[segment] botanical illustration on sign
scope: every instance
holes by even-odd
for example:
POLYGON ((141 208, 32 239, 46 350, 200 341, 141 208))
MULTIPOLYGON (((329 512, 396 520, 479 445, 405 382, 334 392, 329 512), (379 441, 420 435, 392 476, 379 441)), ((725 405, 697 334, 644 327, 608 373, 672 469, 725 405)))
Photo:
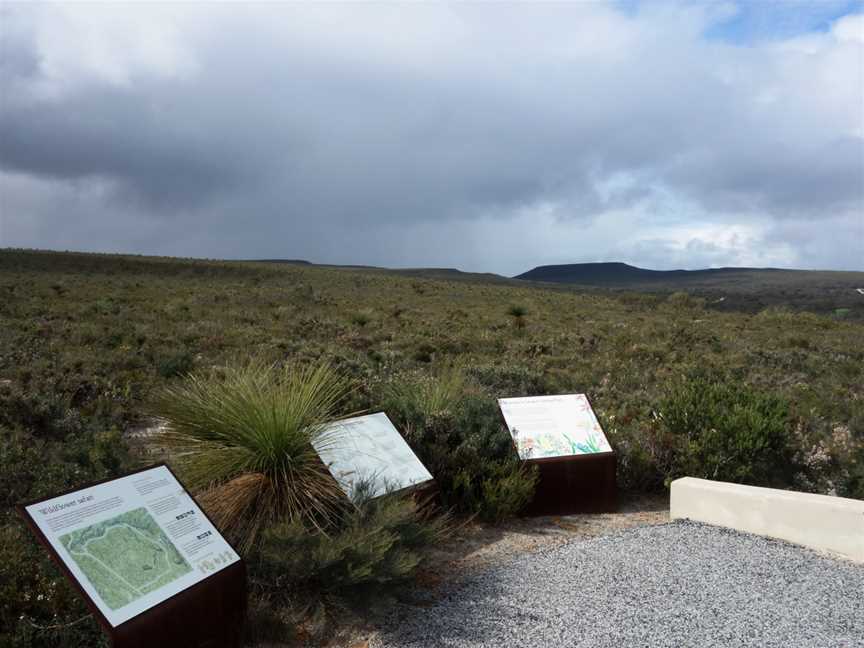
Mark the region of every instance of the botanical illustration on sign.
POLYGON ((60 541, 109 608, 115 610, 128 604, 148 593, 164 586, 191 571, 191 567, 144 507, 141 507, 106 520, 61 536, 60 541))
POLYGON ((610 452, 611 448, 585 396, 581 394, 556 396, 501 399, 501 407, 520 457, 524 459, 529 459, 610 452))

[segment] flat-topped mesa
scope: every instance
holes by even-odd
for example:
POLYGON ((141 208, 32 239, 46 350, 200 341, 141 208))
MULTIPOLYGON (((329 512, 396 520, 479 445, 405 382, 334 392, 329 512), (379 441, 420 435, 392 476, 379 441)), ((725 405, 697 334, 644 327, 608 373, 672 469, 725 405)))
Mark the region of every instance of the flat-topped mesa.
POLYGON ((774 271, 778 269, 768 268, 729 267, 691 270, 652 270, 640 268, 621 262, 596 262, 538 266, 513 278, 517 279, 558 283, 604 284, 655 281, 688 278, 699 278, 758 270, 765 271, 774 271))

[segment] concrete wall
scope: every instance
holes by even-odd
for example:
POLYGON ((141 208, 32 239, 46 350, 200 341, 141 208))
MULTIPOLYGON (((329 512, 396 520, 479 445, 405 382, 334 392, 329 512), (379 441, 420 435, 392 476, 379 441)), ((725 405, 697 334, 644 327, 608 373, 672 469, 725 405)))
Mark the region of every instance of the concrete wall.
POLYGON ((822 551, 826 551, 853 561, 864 563, 864 501, 804 493, 756 487, 685 477, 671 483, 670 515, 672 519, 687 519, 730 528, 745 532, 784 540, 822 551))

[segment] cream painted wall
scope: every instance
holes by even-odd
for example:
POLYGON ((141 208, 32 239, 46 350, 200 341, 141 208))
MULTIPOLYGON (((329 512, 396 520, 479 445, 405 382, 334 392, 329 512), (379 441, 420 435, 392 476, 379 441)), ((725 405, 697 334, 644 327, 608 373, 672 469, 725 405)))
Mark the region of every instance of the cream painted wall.
POLYGON ((835 497, 757 487, 685 477, 672 482, 671 489, 670 515, 672 519, 688 519, 788 541, 858 562, 864 563, 864 501, 835 497))

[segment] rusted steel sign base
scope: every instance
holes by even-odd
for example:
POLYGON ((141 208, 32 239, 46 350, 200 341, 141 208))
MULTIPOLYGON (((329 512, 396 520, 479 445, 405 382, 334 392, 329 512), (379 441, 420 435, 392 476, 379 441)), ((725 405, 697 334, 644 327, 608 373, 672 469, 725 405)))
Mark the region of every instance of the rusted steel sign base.
POLYGON ((523 515, 531 516, 615 512, 618 507, 618 499, 616 473, 617 467, 617 458, 614 452, 534 459, 526 460, 525 464, 536 466, 540 475, 533 500, 523 511, 523 515))
POLYGON ((246 610, 246 571, 244 562, 237 562, 157 606, 109 631, 114 648, 240 648, 246 610))

